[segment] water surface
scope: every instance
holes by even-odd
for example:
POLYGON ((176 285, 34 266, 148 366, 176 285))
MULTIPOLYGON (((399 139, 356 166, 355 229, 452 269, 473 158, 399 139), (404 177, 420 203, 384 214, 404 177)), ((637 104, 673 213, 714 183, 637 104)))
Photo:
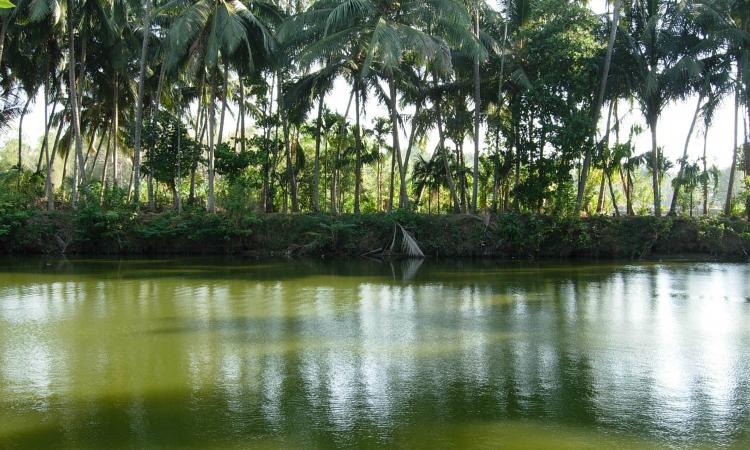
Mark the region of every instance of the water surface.
POLYGON ((252 448, 410 447, 419 448, 623 448, 704 447, 750 448, 750 266, 741 264, 681 263, 657 264, 504 264, 496 262, 406 263, 284 261, 257 263, 238 260, 66 261, 21 261, 0 262, 0 448, 154 448, 163 447, 252 448))

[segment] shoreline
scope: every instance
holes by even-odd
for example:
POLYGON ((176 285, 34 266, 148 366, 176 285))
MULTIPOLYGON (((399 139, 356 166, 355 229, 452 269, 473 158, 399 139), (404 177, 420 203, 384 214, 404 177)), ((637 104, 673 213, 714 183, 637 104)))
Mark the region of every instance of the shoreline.
POLYGON ((581 218, 505 213, 489 216, 455 215, 429 215, 406 212, 332 215, 324 214, 269 214, 235 217, 221 213, 211 214, 195 210, 178 215, 171 212, 138 214, 109 211, 61 211, 50 214, 36 210, 0 215, 0 255, 28 256, 41 255, 144 257, 165 256, 236 256, 254 259, 285 257, 309 257, 325 259, 359 258, 375 249, 394 247, 398 251, 400 235, 393 243, 395 223, 400 224, 413 236, 428 259, 471 258, 506 260, 628 260, 747 261, 750 253, 750 225, 744 220, 725 218, 703 218, 632 216, 620 217, 598 216, 581 218))

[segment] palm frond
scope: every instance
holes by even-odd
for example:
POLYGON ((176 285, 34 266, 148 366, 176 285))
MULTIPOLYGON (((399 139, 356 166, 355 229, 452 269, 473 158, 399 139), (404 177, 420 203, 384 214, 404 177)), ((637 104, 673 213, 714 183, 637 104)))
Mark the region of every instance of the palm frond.
POLYGON ((412 237, 410 233, 405 230, 401 225, 397 223, 397 225, 401 231, 402 235, 402 252, 407 256, 414 258, 424 258, 425 256, 418 244, 416 240, 412 237))
POLYGON ((366 17, 374 12, 375 8, 371 1, 367 0, 344 0, 330 12, 327 18, 324 32, 326 35, 336 31, 345 26, 350 26, 361 17, 366 17))

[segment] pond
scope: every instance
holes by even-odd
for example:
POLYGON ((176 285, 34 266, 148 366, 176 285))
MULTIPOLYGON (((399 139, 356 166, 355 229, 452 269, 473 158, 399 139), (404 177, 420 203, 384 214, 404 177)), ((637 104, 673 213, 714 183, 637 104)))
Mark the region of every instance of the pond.
POLYGON ((750 448, 750 265, 715 263, 506 263, 491 261, 381 263, 365 261, 249 261, 225 260, 6 260, 0 263, 0 448, 143 448, 166 447, 237 448, 498 448, 707 447, 750 448))

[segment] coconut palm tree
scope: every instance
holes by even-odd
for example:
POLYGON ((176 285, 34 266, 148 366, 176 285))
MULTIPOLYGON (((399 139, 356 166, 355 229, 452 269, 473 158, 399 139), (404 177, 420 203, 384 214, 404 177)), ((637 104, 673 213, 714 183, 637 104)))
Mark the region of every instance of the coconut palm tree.
MULTIPOLYGON (((103 0, 67 0, 63 2, 59 0, 34 0, 24 2, 19 8, 30 22, 35 23, 46 22, 48 26, 53 27, 60 22, 63 14, 65 15, 65 23, 68 45, 67 65, 68 77, 68 91, 70 99, 71 117, 71 125, 75 140, 75 156, 77 169, 76 174, 84 191, 88 191, 83 150, 83 141, 81 127, 81 112, 84 82, 86 71, 86 49, 88 40, 107 26, 107 21, 103 12, 103 0), (81 61, 76 60, 76 33, 81 47, 81 61), (80 66, 80 72, 76 76, 76 66, 80 66)), ((79 181, 74 180, 73 187, 73 204, 77 205, 77 189, 79 181)))
MULTIPOLYGON (((83 189, 87 191, 87 182, 84 169, 85 165, 83 151, 83 142, 80 123, 79 92, 79 87, 76 78, 75 67, 76 63, 75 42, 75 29, 73 16, 74 12, 75 0, 67 0, 66 20, 68 37, 68 90, 70 99, 71 117, 71 125, 74 133, 75 141, 75 156, 78 168, 77 172, 80 183, 83 189)), ((76 206, 76 187, 79 183, 74 177, 73 202, 76 206)))
MULTIPOLYGON (((684 98, 691 89, 693 79, 701 73, 702 65, 698 58, 702 49, 700 36, 696 31, 686 26, 688 15, 678 2, 670 0, 636 0, 626 6, 623 21, 627 31, 624 35, 626 44, 622 51, 630 61, 628 67, 635 80, 635 96, 650 128, 652 145, 650 167, 657 167, 662 159, 657 141, 657 129, 659 118, 665 106, 675 99, 684 98)), ((658 170, 652 170, 653 209, 656 216, 661 216, 661 194, 658 170)))
POLYGON ((318 28, 324 29, 321 39, 311 45, 307 52, 319 59, 324 59, 342 48, 356 47, 365 49, 364 58, 360 67, 360 79, 364 79, 373 71, 387 86, 382 97, 388 108, 392 124, 392 143, 399 170, 400 186, 399 205, 404 208, 408 205, 405 165, 401 150, 398 126, 401 122, 398 105, 397 75, 399 66, 407 53, 419 64, 430 62, 442 73, 448 73, 451 68, 448 42, 461 45, 483 60, 486 54, 471 31, 471 19, 464 6, 453 0, 407 0, 396 3, 383 0, 323 0, 316 3, 315 16, 318 28))
MULTIPOLYGON (((597 125, 598 123, 607 88, 609 73, 617 35, 617 31, 619 24, 621 5, 621 0, 615 0, 611 22, 607 48, 603 64, 599 88, 592 112, 592 122, 597 125)), ((580 175, 579 180, 576 203, 576 213, 580 212, 591 160, 591 150, 587 149, 585 153, 580 175)))
POLYGON ((674 189, 669 214, 674 214, 681 187, 683 173, 688 163, 688 147, 696 125, 699 115, 713 114, 715 99, 724 95, 732 88, 731 73, 731 61, 712 51, 711 55, 701 61, 703 68, 695 83, 694 92, 699 96, 694 113, 684 145, 682 158, 680 160, 680 169, 673 183, 674 189))
MULTIPOLYGON (((724 212, 727 216, 731 211, 734 179, 737 162, 739 144, 737 138, 739 117, 746 114, 739 114, 739 108, 744 104, 748 117, 750 117, 750 0, 703 0, 697 1, 694 8, 696 12, 696 20, 707 27, 708 31, 706 40, 716 47, 718 54, 722 55, 732 63, 736 72, 734 79, 735 109, 735 136, 733 148, 733 159, 726 199, 724 212)), ((746 136, 743 140, 750 143, 750 136, 746 136)))
MULTIPOLYGON (((471 207, 471 211, 476 214, 477 212, 477 206, 479 171, 480 133, 481 115, 482 100, 481 97, 481 80, 482 78, 480 69, 482 61, 479 57, 475 57, 473 67, 474 106, 474 136, 473 175, 473 181, 471 207)), ((484 1, 477 1, 473 8, 474 18, 474 33, 477 40, 481 42, 480 33, 480 16, 484 5, 484 1)))
POLYGON ((253 61, 257 55, 253 54, 253 49, 259 48, 250 42, 262 43, 261 49, 269 52, 276 47, 269 26, 253 11, 254 7, 268 7, 262 2, 247 2, 247 5, 239 0, 198 0, 183 9, 174 21, 169 31, 169 47, 168 68, 180 65, 205 76, 208 83, 209 94, 206 99, 208 150, 208 190, 207 209, 211 212, 215 211, 214 185, 215 177, 214 165, 215 111, 218 84, 222 76, 219 69, 222 65, 222 61, 231 59, 237 52, 245 52, 249 61, 253 61))
MULTIPOLYGON (((707 40, 725 56, 732 61, 738 72, 737 81, 741 88, 740 97, 740 103, 745 106, 747 116, 750 118, 750 0, 697 0, 694 7, 697 16, 696 20, 708 28, 707 40)), ((746 136, 746 140, 750 140, 750 136, 746 136)))
MULTIPOLYGON (((30 105, 34 102, 37 93, 45 83, 47 72, 43 63, 42 53, 34 50, 45 44, 45 37, 42 32, 42 28, 36 22, 25 26, 15 26, 8 38, 9 47, 5 52, 5 67, 9 72, 8 77, 13 87, 24 93, 26 97, 19 118, 17 149, 17 167, 19 171, 23 168, 23 130, 24 120, 29 110, 30 105)), ((21 21, 26 20, 24 12, 26 5, 22 4, 23 10, 16 11, 14 17, 21 21)))
POLYGON ((733 190, 738 161, 738 155, 739 145, 738 138, 740 115, 741 87, 741 80, 742 66, 737 66, 737 74, 734 82, 735 86, 734 103, 733 137, 732 161, 729 173, 728 185, 724 209, 724 215, 728 216, 731 215, 732 210, 733 190))
POLYGON ((21 113, 19 124, 19 148, 18 159, 20 167, 22 159, 23 118, 32 98, 37 90, 43 90, 44 133, 36 169, 37 174, 42 172, 42 163, 46 157, 47 162, 45 182, 48 209, 54 209, 54 197, 49 149, 49 134, 58 101, 62 97, 59 71, 62 65, 62 43, 59 37, 62 31, 56 16, 48 15, 41 20, 30 20, 31 10, 31 3, 23 0, 13 12, 16 25, 8 37, 11 45, 6 53, 6 64, 10 69, 10 75, 26 93, 27 101, 21 113), (49 112, 48 104, 52 104, 52 113, 49 112))
POLYGON ((320 211, 320 168, 321 148, 324 138, 323 132, 326 109, 324 103, 326 94, 331 91, 335 79, 341 66, 337 64, 327 64, 320 70, 306 74, 288 86, 285 95, 284 105, 288 108, 296 111, 294 115, 302 117, 310 110, 317 99, 317 115, 314 128, 312 132, 315 139, 315 149, 311 206, 314 212, 320 211))

